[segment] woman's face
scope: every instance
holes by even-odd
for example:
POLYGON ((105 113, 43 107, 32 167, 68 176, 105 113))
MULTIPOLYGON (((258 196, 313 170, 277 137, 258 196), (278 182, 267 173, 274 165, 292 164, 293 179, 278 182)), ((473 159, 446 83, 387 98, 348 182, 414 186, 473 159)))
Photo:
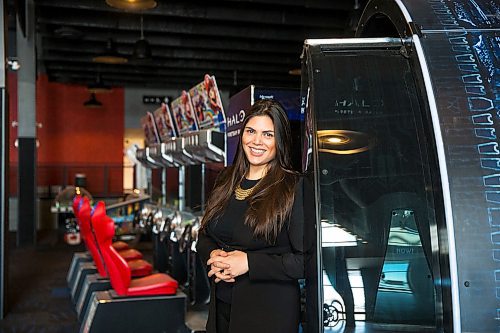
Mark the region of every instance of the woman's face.
POLYGON ((269 162, 275 158, 276 154, 276 146, 274 126, 272 119, 267 116, 253 116, 247 123, 243 130, 242 141, 242 146, 247 159, 250 164, 250 173, 261 171, 263 172, 269 162))

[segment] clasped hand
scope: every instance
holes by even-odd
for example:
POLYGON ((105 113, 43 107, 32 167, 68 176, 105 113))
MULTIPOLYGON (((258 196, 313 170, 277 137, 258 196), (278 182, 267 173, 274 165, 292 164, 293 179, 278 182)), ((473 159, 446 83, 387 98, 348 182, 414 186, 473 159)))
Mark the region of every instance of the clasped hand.
POLYGON ((215 276, 215 282, 217 283, 221 281, 228 282, 235 282, 235 277, 239 276, 248 272, 248 264, 247 253, 240 251, 227 252, 220 249, 213 250, 210 255, 210 259, 207 261, 207 265, 211 267, 208 273, 208 277, 215 276))

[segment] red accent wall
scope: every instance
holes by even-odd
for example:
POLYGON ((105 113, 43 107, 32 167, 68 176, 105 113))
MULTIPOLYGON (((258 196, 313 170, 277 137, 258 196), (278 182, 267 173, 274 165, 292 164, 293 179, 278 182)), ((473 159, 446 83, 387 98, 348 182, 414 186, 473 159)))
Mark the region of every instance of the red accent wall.
MULTIPOLYGON (((83 103, 91 97, 85 86, 49 82, 46 75, 40 75, 37 80, 36 93, 36 120, 43 125, 37 129, 37 138, 40 144, 37 151, 38 171, 38 186, 74 184, 74 173, 85 173, 87 177, 87 189, 93 194, 121 194, 123 186, 123 151, 124 129, 124 88, 114 88, 111 93, 101 94, 96 95, 98 100, 102 102, 103 106, 95 109, 84 108, 83 103)), ((17 120, 17 75, 9 73, 9 92, 10 96, 9 109, 12 120, 17 120)), ((17 149, 11 144, 10 156, 12 165, 17 164, 17 149)), ((12 130, 10 136, 12 144, 18 134, 12 130)), ((11 183, 16 181, 11 176, 11 183)))
POLYGON ((84 108, 83 103, 90 98, 85 86, 50 83, 45 75, 39 77, 37 81, 37 121, 44 126, 38 130, 38 138, 40 142, 38 153, 38 163, 43 164, 64 163, 123 164, 124 112, 124 89, 113 89, 111 93, 97 95, 98 100, 103 103, 103 107, 94 109, 84 108))

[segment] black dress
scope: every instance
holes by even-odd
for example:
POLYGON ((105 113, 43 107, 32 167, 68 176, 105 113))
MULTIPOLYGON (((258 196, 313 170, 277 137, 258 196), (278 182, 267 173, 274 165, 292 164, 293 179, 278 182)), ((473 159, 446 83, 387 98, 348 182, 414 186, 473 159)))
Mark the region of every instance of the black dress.
POLYGON ((232 234, 229 239, 222 233, 223 242, 214 231, 217 227, 213 228, 212 223, 216 225, 217 221, 212 221, 204 232, 200 233, 197 245, 197 250, 202 261, 206 262, 209 258, 211 251, 225 246, 238 249, 247 253, 249 271, 245 274, 237 277, 228 294, 227 288, 222 292, 215 293, 216 285, 227 283, 222 281, 215 285, 212 277, 211 300, 207 325, 207 333, 216 333, 216 300, 218 296, 231 304, 229 329, 229 333, 297 333, 300 315, 300 300, 298 280, 304 276, 304 241, 303 237, 304 219, 303 194, 304 179, 300 177, 296 186, 294 203, 290 217, 281 230, 274 245, 271 245, 262 239, 253 238, 253 232, 244 222, 244 214, 248 206, 246 201, 238 202, 232 197, 223 215, 233 215, 235 211, 239 212, 240 218, 232 224, 232 234))

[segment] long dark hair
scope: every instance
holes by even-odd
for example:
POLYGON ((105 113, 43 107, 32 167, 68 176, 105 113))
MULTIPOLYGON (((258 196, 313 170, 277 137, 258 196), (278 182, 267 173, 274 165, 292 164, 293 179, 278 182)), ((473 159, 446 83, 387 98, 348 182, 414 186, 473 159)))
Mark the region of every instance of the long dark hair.
POLYGON ((252 194, 247 198, 249 207, 245 214, 245 223, 251 227, 256 237, 263 238, 270 243, 274 242, 283 225, 290 214, 294 199, 295 187, 298 177, 298 173, 293 171, 290 154, 291 138, 291 131, 287 116, 281 105, 273 100, 266 99, 255 102, 246 115, 240 131, 240 138, 233 165, 222 171, 215 184, 207 203, 206 210, 201 223, 202 228, 220 216, 230 200, 237 185, 241 183, 249 169, 250 165, 244 152, 241 139, 246 125, 251 118, 258 116, 267 116, 273 121, 276 147, 276 157, 269 163, 267 173, 256 186, 252 194))

